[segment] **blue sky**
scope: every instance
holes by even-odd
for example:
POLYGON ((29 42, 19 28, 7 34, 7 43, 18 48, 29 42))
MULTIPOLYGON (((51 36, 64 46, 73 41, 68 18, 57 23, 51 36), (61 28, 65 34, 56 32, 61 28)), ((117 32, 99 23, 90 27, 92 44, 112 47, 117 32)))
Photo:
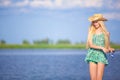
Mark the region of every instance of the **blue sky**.
POLYGON ((67 39, 71 41, 72 43, 81 42, 85 42, 87 38, 87 33, 90 23, 88 20, 89 17, 96 13, 102 13, 108 20, 109 21, 105 22, 107 28, 111 35, 111 41, 116 43, 120 43, 120 36, 119 38, 120 30, 120 5, 120 0, 115 0, 117 1, 111 0, 0 0, 0 40, 5 40, 7 43, 12 44, 21 44, 23 40, 27 40, 32 43, 35 40, 41 40, 47 38, 48 38, 54 41, 55 42, 60 39, 67 39))

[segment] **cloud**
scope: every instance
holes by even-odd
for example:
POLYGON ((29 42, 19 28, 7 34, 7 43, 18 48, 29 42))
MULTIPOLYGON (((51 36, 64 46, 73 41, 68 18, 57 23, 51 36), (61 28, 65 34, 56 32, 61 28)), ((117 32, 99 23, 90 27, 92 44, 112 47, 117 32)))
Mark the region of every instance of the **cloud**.
POLYGON ((106 13, 102 14, 108 19, 113 20, 120 20, 120 13, 114 12, 112 13, 106 13))
POLYGON ((22 7, 27 6, 29 4, 29 0, 25 0, 21 2, 17 2, 16 1, 15 6, 22 7))
POLYGON ((81 0, 81 4, 82 2, 81 6, 84 7, 102 7, 103 4, 103 0, 91 0, 93 1, 89 0, 81 0))
POLYGON ((108 5, 106 6, 110 9, 120 9, 120 0, 114 0, 116 1, 112 0, 107 1, 104 3, 108 3, 104 5, 108 5))
POLYGON ((102 4, 103 0, 96 0, 92 1, 88 0, 53 0, 55 1, 51 0, 35 0, 31 1, 28 2, 30 2, 29 6, 34 7, 46 7, 50 9, 52 8, 53 9, 59 9, 57 8, 61 9, 65 9, 77 7, 94 7, 94 8, 98 7, 102 7, 102 4))
POLYGON ((75 8, 75 7, 82 8, 105 8, 103 7, 110 9, 120 9, 120 0, 115 0, 117 1, 111 0, 91 0, 93 1, 89 0, 23 0, 14 2, 13 0, 0 0, 0 6, 6 7, 6 6, 10 7, 8 6, 19 7, 23 7, 28 6, 32 8, 40 8, 55 9, 60 9, 75 8))
POLYGON ((13 4, 11 2, 10 0, 1 0, 0 2, 0 6, 3 6, 7 7, 13 4))
POLYGON ((33 7, 41 7, 54 8, 54 9, 59 8, 66 9, 67 8, 80 7, 102 7, 102 2, 104 1, 100 0, 92 0, 94 1, 88 0, 53 0, 55 1, 51 0, 34 0, 30 2, 30 6, 33 7), (97 4, 98 3, 100 4, 97 4))
POLYGON ((4 7, 15 7, 20 10, 17 11, 20 12, 26 13, 30 12, 35 8, 39 8, 54 9, 64 9, 62 10, 66 9, 79 8, 99 8, 101 9, 106 8, 104 9, 109 10, 113 13, 105 13, 104 15, 109 19, 116 19, 120 20, 119 9, 120 11, 120 0, 115 0, 117 1, 111 0, 91 0, 93 1, 89 0, 20 0, 16 1, 12 0, 0 0, 0 8, 1 6, 4 7), (113 12, 113 10, 115 11, 115 10, 119 12, 113 12))
POLYGON ((40 8, 38 7, 52 8, 57 9, 55 8, 60 8, 65 9, 63 8, 67 9, 65 8, 81 7, 102 7, 103 1, 104 0, 91 0, 93 1, 89 0, 25 0, 16 2, 12 2, 12 0, 3 0, 1 1, 0 2, 0 6, 10 6, 12 3, 12 6, 21 7, 27 6, 34 7, 40 8))
POLYGON ((49 8, 53 6, 51 5, 53 5, 51 0, 34 0, 29 2, 29 6, 34 7, 45 7, 49 8))
POLYGON ((87 8, 92 7, 97 8, 95 7, 99 8, 97 7, 102 7, 102 0, 92 0, 94 1, 88 0, 55 0, 55 2, 53 2, 54 6, 53 4, 54 8, 62 8, 62 9, 66 8, 64 9, 68 8, 72 8, 76 7, 81 8, 87 8), (96 4, 99 3, 99 5, 96 4))

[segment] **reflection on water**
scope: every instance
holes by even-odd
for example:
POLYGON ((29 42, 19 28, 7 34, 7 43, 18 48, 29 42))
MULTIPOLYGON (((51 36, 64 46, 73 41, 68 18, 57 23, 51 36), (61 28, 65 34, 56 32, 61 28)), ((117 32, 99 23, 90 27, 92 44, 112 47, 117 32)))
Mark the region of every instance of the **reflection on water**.
MULTIPOLYGON (((40 49, 36 49, 30 50, 32 49, 25 49, 27 50, 21 49, 23 50, 17 49, 13 50, 9 49, 7 50, 4 49, 0 50, 0 80, 90 80, 89 77, 88 64, 84 62, 85 54, 88 52, 85 50, 68 50, 70 49, 64 50, 48 50, 50 49, 44 50, 40 49)), ((120 66, 120 62, 119 64, 120 59, 120 55, 119 53, 115 53, 114 58, 113 58, 108 55, 107 55, 109 60, 109 64, 106 68, 105 70, 104 79, 102 80, 120 80, 120 75, 119 77, 120 72, 119 68, 120 66)))

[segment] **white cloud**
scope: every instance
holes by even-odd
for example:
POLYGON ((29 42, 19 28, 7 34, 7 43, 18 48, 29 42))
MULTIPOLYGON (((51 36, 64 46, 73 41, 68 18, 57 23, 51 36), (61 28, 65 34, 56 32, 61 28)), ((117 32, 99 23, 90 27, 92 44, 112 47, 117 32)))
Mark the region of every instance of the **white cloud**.
POLYGON ((120 13, 116 13, 118 12, 114 13, 116 12, 112 13, 106 13, 102 14, 108 19, 113 20, 120 20, 120 13))
POLYGON ((61 9, 66 8, 81 7, 102 7, 103 1, 104 0, 91 0, 93 1, 89 0, 25 0, 16 2, 12 2, 12 0, 2 0, 0 3, 1 6, 10 6, 8 5, 12 4, 12 6, 22 7, 26 6, 35 7, 40 8, 38 7, 52 8, 56 9, 57 8, 63 8, 61 9))
POLYGON ((93 1, 89 0, 74 0, 76 1, 76 5, 77 4, 81 7, 89 7, 87 8, 92 7, 96 7, 94 8, 102 7, 103 3, 103 0, 91 0, 93 1))
POLYGON ((80 7, 84 7, 82 8, 87 7, 96 7, 94 8, 98 7, 102 7, 103 0, 91 0, 93 1, 89 0, 54 0, 54 2, 50 2, 53 4, 54 8, 63 8, 61 9, 66 8, 64 9, 69 8, 80 7), (98 5, 98 3, 99 3, 99 4, 98 5))
POLYGON ((108 4, 106 4, 109 9, 120 9, 120 0, 114 0, 116 1, 112 0, 110 0, 106 2, 108 4))
POLYGON ((61 7, 63 4, 62 5, 63 1, 61 0, 55 0, 54 2, 54 6, 59 7, 61 7))
POLYGON ((21 2, 17 2, 16 1, 15 6, 22 7, 27 6, 29 4, 29 0, 25 0, 21 2))
MULTIPOLYGON (((55 9, 64 9, 77 8, 75 7, 80 8, 104 8, 104 7, 109 10, 114 10, 112 9, 116 10, 120 10, 120 0, 115 0, 117 1, 111 0, 107 1, 109 0, 24 0, 13 2, 15 1, 9 0, 0 0, 0 6, 7 7, 11 6, 12 7, 19 7, 19 11, 25 13, 31 12, 30 11, 30 9, 33 8, 40 8, 55 9), (30 7, 29 9, 24 6, 28 6, 30 7)), ((109 19, 116 19, 120 20, 120 16, 119 13, 115 12, 111 12, 113 13, 106 13, 104 14, 106 18, 107 17, 109 19)))
POLYGON ((76 7, 81 8, 92 8, 90 7, 95 8, 103 8, 103 7, 111 9, 120 9, 120 3, 119 5, 120 1, 120 0, 114 0, 116 1, 112 0, 107 1, 109 0, 24 0, 15 2, 11 0, 0 0, 0 6, 13 6, 17 7, 15 6, 20 7, 28 6, 33 7, 34 7, 38 8, 43 7, 50 9, 52 8, 53 9, 59 9, 57 8, 61 9, 72 8, 76 7))
POLYGON ((48 7, 46 8, 52 7, 52 1, 50 0, 35 0, 28 2, 30 3, 29 6, 34 7, 48 7))
POLYGON ((0 6, 7 6, 5 7, 12 5, 11 1, 9 0, 1 0, 0 2, 0 6))

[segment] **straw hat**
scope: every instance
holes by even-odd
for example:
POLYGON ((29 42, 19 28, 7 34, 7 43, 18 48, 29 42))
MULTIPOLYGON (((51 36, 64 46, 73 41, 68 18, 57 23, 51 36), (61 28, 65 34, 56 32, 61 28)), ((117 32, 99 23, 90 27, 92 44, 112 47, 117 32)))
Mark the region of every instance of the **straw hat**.
POLYGON ((95 14, 92 16, 88 18, 90 19, 88 19, 90 22, 95 21, 107 21, 107 19, 102 16, 104 15, 100 14, 95 14))

